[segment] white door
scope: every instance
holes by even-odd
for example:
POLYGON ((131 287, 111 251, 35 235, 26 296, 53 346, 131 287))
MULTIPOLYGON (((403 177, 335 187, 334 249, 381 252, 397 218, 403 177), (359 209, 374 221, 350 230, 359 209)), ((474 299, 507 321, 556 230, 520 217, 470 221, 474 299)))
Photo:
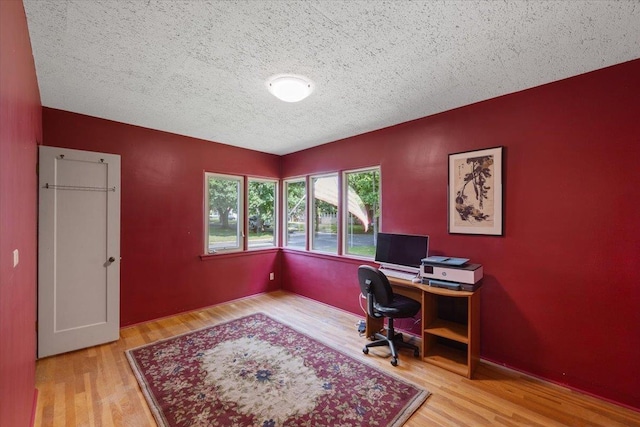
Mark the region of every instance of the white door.
POLYGON ((38 329, 38 357, 44 357, 117 340, 119 336, 120 260, 120 156, 116 155, 41 146, 39 150, 38 329))

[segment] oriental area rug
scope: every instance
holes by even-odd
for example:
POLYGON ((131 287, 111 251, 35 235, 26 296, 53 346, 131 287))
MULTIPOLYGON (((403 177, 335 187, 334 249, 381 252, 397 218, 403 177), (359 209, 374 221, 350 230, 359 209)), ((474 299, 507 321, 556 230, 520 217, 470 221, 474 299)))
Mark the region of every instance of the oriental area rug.
POLYGON ((245 427, 307 426, 311 427, 334 426, 344 427, 357 426, 397 427, 402 425, 429 396, 428 392, 404 380, 351 357, 261 313, 252 315, 126 351, 127 357, 159 426, 165 427, 196 426, 245 427))

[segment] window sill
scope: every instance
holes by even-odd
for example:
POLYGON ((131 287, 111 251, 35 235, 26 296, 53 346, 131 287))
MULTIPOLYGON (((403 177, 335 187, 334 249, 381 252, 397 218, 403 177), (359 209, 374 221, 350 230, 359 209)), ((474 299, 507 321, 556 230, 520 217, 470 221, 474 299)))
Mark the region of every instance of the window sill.
POLYGON ((211 261, 216 259, 238 257, 256 255, 274 252, 278 252, 280 249, 276 247, 271 248, 259 249, 254 249, 242 251, 226 252, 217 253, 211 254, 203 254, 199 256, 201 261, 211 261))
POLYGON ((285 247, 274 247, 270 248, 258 249, 243 250, 245 251, 226 252, 211 254, 205 254, 199 255, 200 261, 211 261, 217 259, 221 259, 257 255, 268 253, 280 252, 316 258, 338 261, 348 262, 356 264, 369 263, 375 263, 374 259, 349 255, 340 255, 323 252, 305 251, 307 250, 285 247))

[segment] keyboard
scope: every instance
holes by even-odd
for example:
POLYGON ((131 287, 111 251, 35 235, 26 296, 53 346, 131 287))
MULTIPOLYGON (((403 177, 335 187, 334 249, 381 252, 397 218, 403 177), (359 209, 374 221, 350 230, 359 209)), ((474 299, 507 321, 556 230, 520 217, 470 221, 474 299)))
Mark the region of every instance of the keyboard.
POLYGON ((410 281, 418 276, 418 274, 396 270, 383 268, 380 268, 379 271, 383 272, 386 276, 405 280, 410 281))

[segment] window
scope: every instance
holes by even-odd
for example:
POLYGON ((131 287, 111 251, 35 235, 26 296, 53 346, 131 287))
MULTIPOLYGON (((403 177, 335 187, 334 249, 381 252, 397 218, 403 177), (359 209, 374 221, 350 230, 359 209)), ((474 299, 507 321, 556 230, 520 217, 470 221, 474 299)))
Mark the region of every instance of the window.
POLYGON ((276 221, 277 182, 272 180, 256 179, 248 179, 248 218, 247 222, 248 238, 248 249, 256 248, 275 247, 276 245, 275 237, 276 221))
POLYGON ((376 167, 367 169, 345 172, 343 182, 346 189, 343 193, 343 206, 349 207, 345 210, 345 220, 343 226, 343 233, 344 253, 346 254, 373 258, 375 256, 376 240, 379 228, 380 202, 380 168, 376 167))
POLYGON ((205 253, 240 250, 242 249, 243 197, 244 178, 240 177, 209 173, 205 173, 205 216, 206 220, 205 235, 205 253))
MULTIPOLYGON (((283 182, 284 207, 282 239, 284 247, 304 249, 308 248, 314 251, 371 258, 375 255, 376 239, 380 224, 380 166, 361 169, 309 177, 309 190, 305 178, 288 179, 283 182)), ((205 254, 244 250, 245 230, 247 234, 247 249, 273 248, 277 246, 278 191, 278 181, 271 179, 247 178, 245 199, 245 178, 241 176, 226 175, 206 172, 205 180, 205 254)))
POLYGON ((306 225, 307 221, 306 200, 306 182, 304 178, 303 179, 289 180, 284 181, 285 209, 284 234, 283 238, 284 242, 284 246, 303 249, 306 249, 306 225))
POLYGON ((311 197, 311 225, 312 229, 311 236, 312 249, 323 252, 333 253, 337 253, 338 243, 338 239, 337 228, 338 224, 337 217, 339 198, 339 193, 338 178, 337 174, 312 177, 311 182, 312 193, 311 197))

